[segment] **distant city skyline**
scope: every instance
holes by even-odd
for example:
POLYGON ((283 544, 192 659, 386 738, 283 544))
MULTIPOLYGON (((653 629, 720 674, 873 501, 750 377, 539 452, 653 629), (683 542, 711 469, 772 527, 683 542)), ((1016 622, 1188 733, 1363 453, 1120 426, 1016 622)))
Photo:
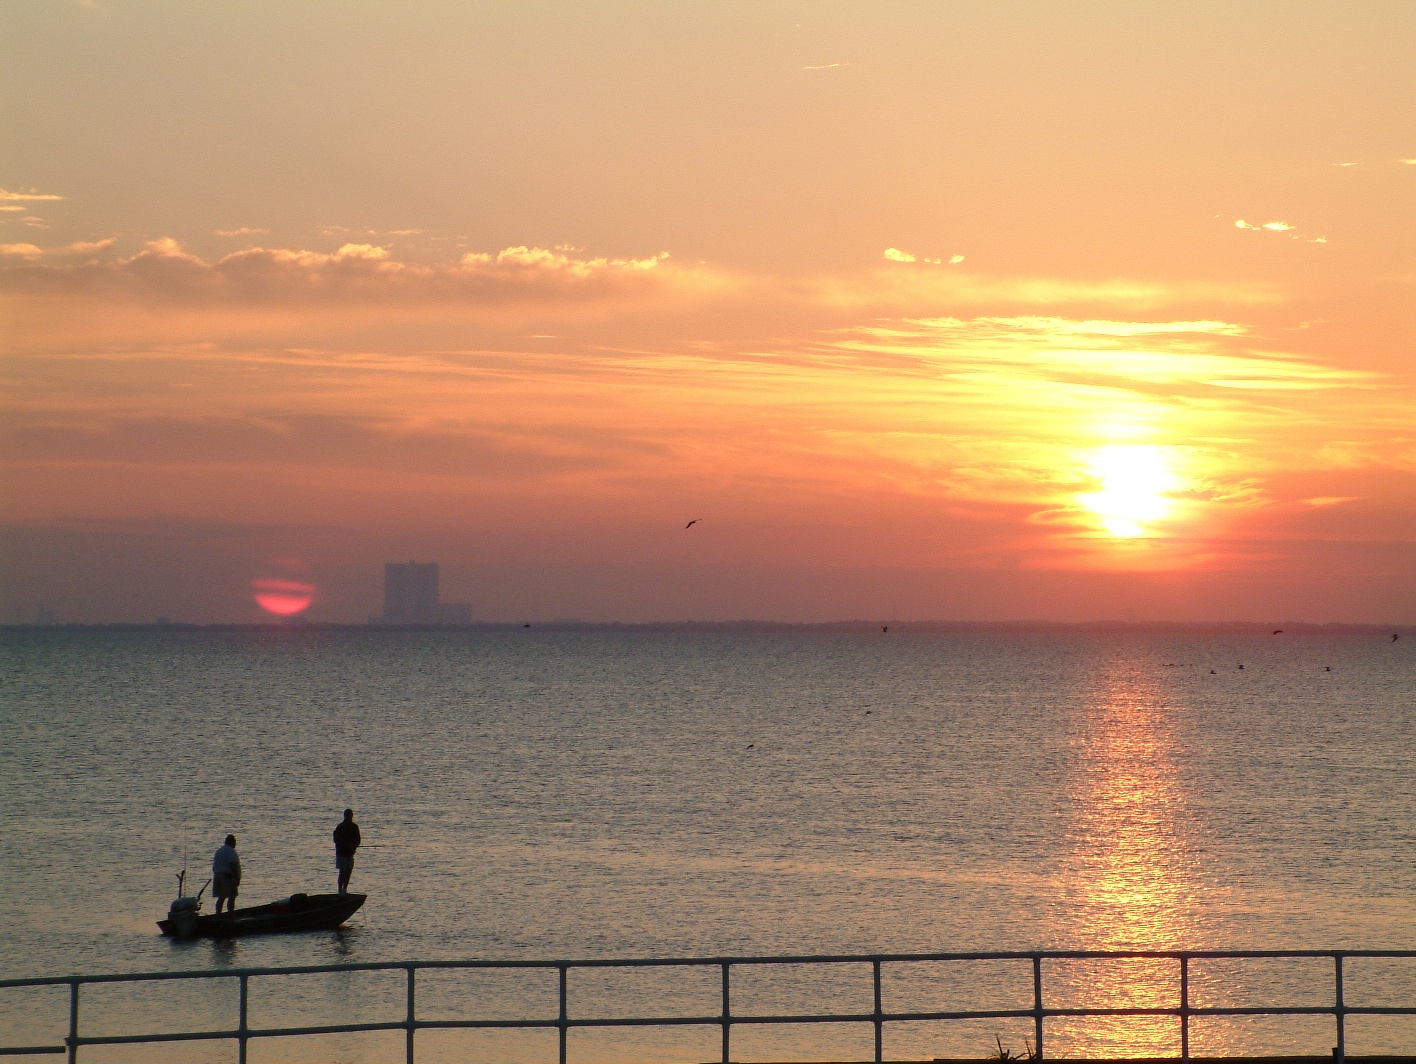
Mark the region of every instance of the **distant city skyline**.
POLYGON ((273 614, 356 624, 379 612, 385 560, 437 557, 448 594, 488 620, 1100 619, 1416 622, 1416 29, 1416 5, 1389 0, 1270 3, 829 1, 673 6, 466 4, 433 0, 346 12, 260 0, 227 6, 109 0, 7 5, 0 34, 6 151, 0 155, 0 334, 7 383, 0 449, 0 617, 98 621, 257 622, 273 614))

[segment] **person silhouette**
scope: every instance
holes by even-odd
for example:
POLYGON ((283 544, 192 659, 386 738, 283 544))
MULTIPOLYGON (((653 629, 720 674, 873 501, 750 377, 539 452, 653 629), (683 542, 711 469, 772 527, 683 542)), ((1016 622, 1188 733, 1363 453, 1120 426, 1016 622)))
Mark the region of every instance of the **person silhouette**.
POLYGON ((237 838, 229 833, 225 838, 223 845, 216 850, 213 860, 212 871, 213 896, 216 900, 216 914, 222 913, 224 902, 228 911, 234 911, 241 877, 241 865, 236 849, 237 838))
POLYGON ((354 865, 354 855, 361 843, 361 832, 354 820, 354 810, 345 808, 342 820, 334 829, 333 836, 335 847, 335 865, 338 871, 338 893, 343 894, 347 893, 354 865))

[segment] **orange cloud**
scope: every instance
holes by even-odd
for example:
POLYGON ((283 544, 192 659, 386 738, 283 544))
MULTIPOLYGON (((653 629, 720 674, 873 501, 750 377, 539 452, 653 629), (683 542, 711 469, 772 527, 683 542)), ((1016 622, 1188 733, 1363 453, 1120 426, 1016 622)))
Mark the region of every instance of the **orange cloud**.
MULTIPOLYGON (((712 281, 707 271, 678 269, 667 264, 667 253, 645 258, 582 258, 538 247, 516 246, 494 253, 469 253, 454 265, 422 265, 398 261, 384 247, 367 243, 345 243, 332 253, 301 249, 250 247, 209 261, 190 253, 171 237, 151 241, 137 254, 107 262, 60 266, 34 265, 0 271, 0 293, 196 305, 286 305, 306 303, 440 303, 467 307, 507 305, 520 302, 571 303, 650 297, 669 289, 684 290, 712 281)), ((33 259, 44 252, 33 245, 7 245, 9 255, 33 259)), ((101 244, 70 246, 69 251, 97 250, 101 244)))
POLYGON ((0 187, 0 202, 20 203, 42 201, 54 201, 63 200, 63 195, 40 193, 32 189, 28 191, 10 191, 0 187))

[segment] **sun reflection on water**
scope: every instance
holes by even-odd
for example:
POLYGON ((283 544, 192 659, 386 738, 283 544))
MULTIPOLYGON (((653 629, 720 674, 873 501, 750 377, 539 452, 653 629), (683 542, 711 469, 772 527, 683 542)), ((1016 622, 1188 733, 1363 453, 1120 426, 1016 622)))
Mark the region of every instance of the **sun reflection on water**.
MULTIPOLYGON (((1192 897, 1193 860, 1181 826, 1187 795, 1177 769, 1174 713, 1160 684, 1117 662, 1102 675, 1091 707, 1091 718, 1076 740, 1078 770, 1073 785, 1072 856, 1067 894, 1073 900, 1077 945, 1097 949, 1176 949, 1193 944, 1192 897)), ((1138 1008, 1173 1008, 1179 1004, 1179 962, 1145 960, 1125 963, 1059 962, 1047 978, 1053 1005, 1138 1008)), ((1179 1053, 1179 1023, 1174 1017, 1121 1017, 1057 1021, 1050 1035, 1056 1048, 1081 1056, 1159 1056, 1179 1053)))

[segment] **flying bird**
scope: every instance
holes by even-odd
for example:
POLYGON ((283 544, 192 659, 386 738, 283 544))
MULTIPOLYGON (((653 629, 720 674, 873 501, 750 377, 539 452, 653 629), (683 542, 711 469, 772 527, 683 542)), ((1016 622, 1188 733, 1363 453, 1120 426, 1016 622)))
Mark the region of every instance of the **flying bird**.
POLYGON ((1399 633, 1393 633, 1391 639, 1392 643, 1399 639, 1399 633))
POLYGON ((889 629, 889 625, 884 625, 881 629, 883 633, 888 633, 889 629))
POLYGON ((754 749, 755 745, 750 743, 749 745, 748 743, 747 749, 754 749))
POLYGON ((684 526, 686 530, 692 527, 702 519, 692 519, 684 526))
POLYGON ((1281 629, 1277 629, 1279 630, 1275 630, 1271 633, 1274 635, 1283 634, 1283 630, 1281 629))

